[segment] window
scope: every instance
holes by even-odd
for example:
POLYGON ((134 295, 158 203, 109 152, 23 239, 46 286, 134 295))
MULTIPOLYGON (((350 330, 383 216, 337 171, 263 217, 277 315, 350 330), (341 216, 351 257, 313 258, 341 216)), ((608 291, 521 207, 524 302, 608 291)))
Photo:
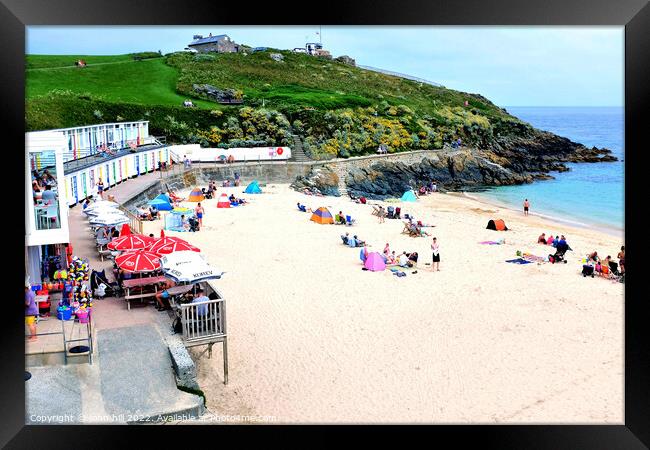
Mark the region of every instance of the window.
POLYGON ((58 183, 56 167, 56 159, 54 151, 30 152, 30 163, 33 170, 32 194, 34 199, 34 215, 37 230, 56 229, 61 227, 58 189, 64 187, 58 183))

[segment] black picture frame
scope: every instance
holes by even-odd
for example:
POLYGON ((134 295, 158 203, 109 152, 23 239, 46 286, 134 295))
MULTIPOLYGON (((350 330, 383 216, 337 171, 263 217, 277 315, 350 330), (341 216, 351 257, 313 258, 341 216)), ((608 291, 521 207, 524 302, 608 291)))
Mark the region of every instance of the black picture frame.
MULTIPOLYGON (((361 0, 350 3, 338 0, 310 5, 269 3, 257 5, 196 0, 190 3, 177 0, 106 1, 92 0, 3 0, 0 4, 0 33, 3 45, 0 85, 4 107, 0 109, 0 121, 5 129, 5 158, 9 158, 11 167, 24 168, 24 159, 18 150, 24 147, 24 123, 25 25, 124 25, 259 24, 404 25, 624 25, 625 31, 625 205, 642 205, 644 192, 634 184, 642 181, 642 151, 649 117, 650 6, 646 0, 609 1, 562 0, 528 3, 517 0, 484 1, 478 0, 426 2, 422 0, 382 1, 361 0)), ((456 426, 374 427, 370 432, 374 438, 387 442, 398 434, 403 445, 402 434, 433 444, 449 438, 458 446, 471 443, 475 446, 508 449, 550 448, 555 449, 633 449, 650 447, 650 355, 646 309, 638 277, 641 260, 636 228, 640 221, 627 206, 625 213, 628 270, 625 293, 625 423, 620 425, 536 425, 456 426)), ((1 397, 0 445, 10 448, 106 447, 133 446, 141 433, 182 439, 192 433, 187 445, 207 445, 196 433, 219 433, 221 437, 236 433, 240 445, 252 434, 263 434, 262 438, 284 437, 288 427, 266 426, 226 427, 162 427, 54 426, 24 426, 24 340, 20 313, 19 290, 24 274, 18 263, 7 268, 5 298, 9 319, 4 322, 1 397)), ((299 430, 319 434, 323 444, 331 428, 304 426, 299 430)), ((15 238, 7 252, 11 255, 23 255, 20 238, 15 238)), ((335 427, 340 431, 349 432, 351 427, 335 427)), ((335 439, 330 444, 341 444, 343 440, 335 439)), ((23 171, 15 183, 20 186, 23 171)))

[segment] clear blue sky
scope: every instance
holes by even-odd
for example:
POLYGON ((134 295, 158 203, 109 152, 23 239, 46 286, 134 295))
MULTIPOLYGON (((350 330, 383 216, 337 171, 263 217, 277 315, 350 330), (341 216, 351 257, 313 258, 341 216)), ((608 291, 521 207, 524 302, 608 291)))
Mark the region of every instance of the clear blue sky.
MULTIPOLYGON (((624 97, 624 27, 394 27, 322 26, 322 44, 335 56, 346 54, 356 59, 357 63, 413 75, 440 83, 450 88, 483 95, 500 106, 622 106, 624 97)), ((194 34, 227 34, 235 41, 246 45, 290 49, 318 39, 318 26, 122 26, 118 27, 30 26, 27 30, 27 54, 58 54, 101 55, 160 50, 164 53, 181 50, 187 46, 194 34)))

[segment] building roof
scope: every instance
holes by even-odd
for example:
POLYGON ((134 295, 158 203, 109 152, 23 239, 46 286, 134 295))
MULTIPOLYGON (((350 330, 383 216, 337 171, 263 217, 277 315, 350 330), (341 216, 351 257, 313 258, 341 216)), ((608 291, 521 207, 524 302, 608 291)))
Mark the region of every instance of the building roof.
POLYGON ((194 40, 187 46, 191 46, 217 42, 229 37, 227 35, 223 34, 224 35, 210 36, 194 40))

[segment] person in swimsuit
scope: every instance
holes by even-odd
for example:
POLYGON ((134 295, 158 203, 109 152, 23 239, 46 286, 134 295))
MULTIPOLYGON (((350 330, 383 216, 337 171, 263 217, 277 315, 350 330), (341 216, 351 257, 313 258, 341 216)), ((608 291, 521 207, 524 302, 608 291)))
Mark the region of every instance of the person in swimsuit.
POLYGON ((617 256, 619 260, 620 273, 621 271, 622 275, 625 271, 625 246, 622 246, 620 251, 617 256))
POLYGON ((440 258, 439 249, 439 245, 436 237, 433 237, 431 246, 432 252, 432 271, 440 271, 439 266, 440 258))
POLYGON ((199 227, 202 227, 202 219, 204 212, 204 208, 202 207, 200 201, 195 209, 195 212, 199 223, 199 227))
POLYGON ((98 181, 97 184, 98 194, 102 199, 102 200, 104 199, 103 194, 104 188, 104 184, 101 177, 98 181))
POLYGON ((157 309, 158 311, 162 311, 171 309, 171 306, 169 304, 169 294, 167 290, 168 289, 175 286, 174 282, 170 280, 166 280, 163 284, 162 288, 164 289, 161 292, 157 293, 155 297, 158 304, 157 309), (164 300, 168 300, 166 305, 164 300))
POLYGON ((525 199, 524 204, 524 215, 527 216, 528 216, 528 213, 530 205, 528 199, 525 199))

